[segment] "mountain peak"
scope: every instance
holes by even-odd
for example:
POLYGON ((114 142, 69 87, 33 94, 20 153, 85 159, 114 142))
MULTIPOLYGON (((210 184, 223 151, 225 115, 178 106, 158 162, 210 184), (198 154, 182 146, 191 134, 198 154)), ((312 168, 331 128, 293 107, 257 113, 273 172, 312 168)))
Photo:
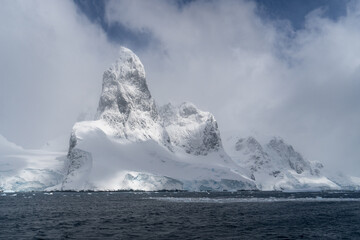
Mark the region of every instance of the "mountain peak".
POLYGON ((136 76, 136 78, 132 78, 139 81, 146 82, 145 79, 145 72, 144 67, 137 55, 129 49, 124 47, 120 47, 119 54, 118 58, 106 72, 109 72, 115 75, 115 79, 121 80, 122 79, 130 79, 128 78, 124 78, 124 75, 128 74, 132 74, 136 76))
POLYGON ((142 141, 152 139, 158 142, 165 142, 166 135, 160 123, 156 106, 146 83, 145 72, 143 65, 138 57, 129 49, 122 47, 119 52, 119 57, 113 65, 109 69, 105 71, 103 76, 102 91, 96 117, 97 120, 104 120, 112 129, 113 135, 125 139, 133 141, 142 141))

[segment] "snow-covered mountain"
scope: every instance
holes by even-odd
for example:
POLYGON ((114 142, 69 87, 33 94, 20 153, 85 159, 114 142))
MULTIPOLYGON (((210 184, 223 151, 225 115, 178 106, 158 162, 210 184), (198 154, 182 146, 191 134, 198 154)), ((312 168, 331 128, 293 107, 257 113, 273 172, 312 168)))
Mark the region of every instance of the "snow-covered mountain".
POLYGON ((355 188, 356 182, 339 174, 334 176, 326 174, 321 163, 308 161, 290 145, 285 143, 283 139, 276 137, 258 140, 252 136, 244 138, 236 136, 228 136, 225 141, 226 150, 234 161, 240 166, 250 171, 254 176, 256 182, 259 189, 264 190, 333 190, 344 189, 345 186, 352 186, 355 188))
POLYGON ((193 104, 187 103, 182 104, 178 108, 167 105, 158 110, 146 84, 144 67, 137 56, 127 48, 121 48, 120 57, 113 66, 104 73, 102 93, 99 104, 96 120, 75 123, 71 137, 68 157, 66 178, 58 188, 76 190, 88 189, 105 190, 129 189, 146 190, 174 189, 203 190, 207 189, 218 190, 229 190, 252 189, 256 188, 246 171, 237 166, 225 152, 222 147, 221 138, 216 121, 211 114, 199 110, 193 104))
POLYGON ((232 133, 225 138, 221 136, 217 122, 212 114, 198 109, 194 104, 185 102, 179 105, 167 104, 161 107, 157 106, 147 86, 144 67, 138 57, 129 49, 121 48, 118 59, 103 75, 102 90, 95 120, 77 122, 73 127, 68 147, 66 135, 46 143, 41 150, 26 150, 10 142, 0 135, 0 191, 81 190, 171 190, 180 189, 193 191, 206 190, 244 190, 249 189, 272 190, 289 190, 360 189, 360 178, 351 177, 341 174, 330 174, 322 164, 308 161, 290 145, 280 138, 245 137, 241 135, 232 133))

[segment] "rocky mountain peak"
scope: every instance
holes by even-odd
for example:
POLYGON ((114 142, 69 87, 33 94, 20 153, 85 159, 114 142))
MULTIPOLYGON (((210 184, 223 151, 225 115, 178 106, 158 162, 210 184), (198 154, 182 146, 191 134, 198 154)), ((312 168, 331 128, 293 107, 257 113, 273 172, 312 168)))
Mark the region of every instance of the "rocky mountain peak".
POLYGON ((104 72, 103 78, 102 91, 97 112, 96 119, 106 121, 109 126, 113 128, 113 135, 125 139, 133 141, 142 141, 152 139, 158 142, 167 142, 167 135, 160 123, 157 109, 154 100, 151 95, 146 82, 144 67, 139 58, 129 49, 121 47, 119 57, 113 65, 109 69, 104 72))
POLYGON ((107 86, 119 83, 124 84, 131 84, 146 95, 150 95, 146 82, 145 71, 144 67, 139 58, 130 50, 121 46, 119 53, 119 57, 115 62, 109 69, 104 72, 103 85, 107 86))

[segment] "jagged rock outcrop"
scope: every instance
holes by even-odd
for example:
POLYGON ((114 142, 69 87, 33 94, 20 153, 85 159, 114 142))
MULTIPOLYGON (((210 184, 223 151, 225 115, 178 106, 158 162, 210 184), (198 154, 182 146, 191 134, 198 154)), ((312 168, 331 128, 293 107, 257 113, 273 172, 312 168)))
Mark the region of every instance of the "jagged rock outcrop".
POLYGON ((214 117, 211 113, 201 111, 193 103, 183 103, 176 107, 170 104, 170 103, 160 108, 159 112, 163 122, 164 126, 169 134, 171 143, 182 149, 187 153, 197 155, 206 155, 210 152, 213 152, 222 149, 222 144, 220 134, 217 123, 214 117))

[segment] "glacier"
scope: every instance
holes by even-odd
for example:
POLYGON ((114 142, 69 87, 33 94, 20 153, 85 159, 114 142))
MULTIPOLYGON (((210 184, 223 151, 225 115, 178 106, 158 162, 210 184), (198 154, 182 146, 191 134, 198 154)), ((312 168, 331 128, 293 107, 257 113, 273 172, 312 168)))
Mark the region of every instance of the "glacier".
POLYGON ((25 191, 42 191, 49 187, 51 187, 60 183, 64 177, 64 164, 66 161, 66 157, 64 156, 64 152, 59 152, 43 150, 27 150, 9 141, 0 134, 0 191, 10 192, 25 191))
POLYGON ((93 120, 76 122, 71 132, 68 146, 66 146, 66 135, 45 144, 44 148, 37 150, 28 150, 10 142, 0 135, 0 191, 18 191, 89 190, 100 191, 133 190, 151 191, 166 190, 212 191, 261 190, 318 190, 359 189, 360 179, 340 174, 330 175, 321 163, 307 161, 290 145, 280 138, 273 138, 265 140, 252 136, 245 137, 233 133, 223 138, 215 118, 211 113, 201 110, 191 103, 185 102, 178 105, 170 104, 158 107, 147 86, 144 67, 139 58, 129 49, 122 47, 119 52, 119 57, 111 67, 104 72, 101 93, 96 115, 93 120))

